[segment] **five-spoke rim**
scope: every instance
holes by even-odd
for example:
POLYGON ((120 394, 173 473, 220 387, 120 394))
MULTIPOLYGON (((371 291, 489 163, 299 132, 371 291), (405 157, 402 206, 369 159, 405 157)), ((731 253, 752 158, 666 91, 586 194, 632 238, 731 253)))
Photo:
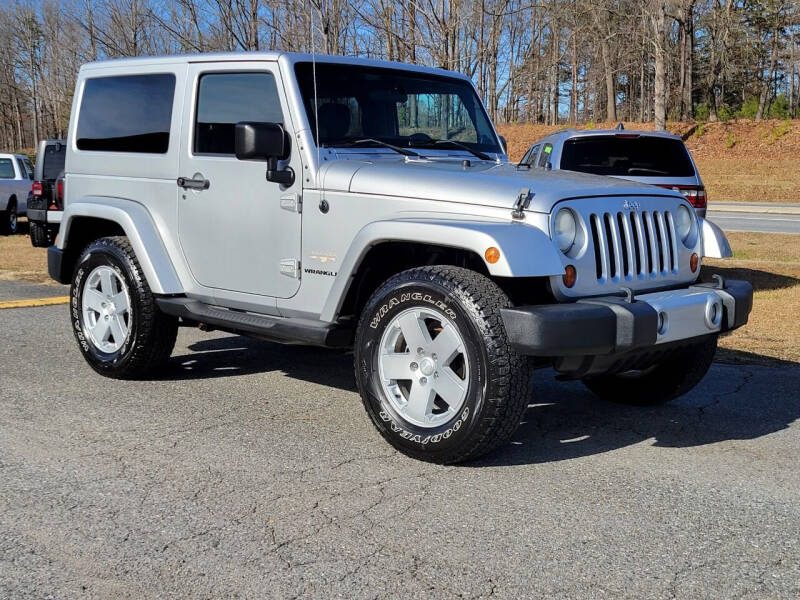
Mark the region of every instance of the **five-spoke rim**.
POLYGON ((384 393, 394 408, 404 419, 417 426, 427 428, 440 426, 454 417, 465 402, 469 383, 469 363, 463 339, 455 324, 441 312, 432 308, 414 307, 399 313, 387 325, 380 342, 379 375, 384 393))
POLYGON ((111 353, 118 351, 123 345, 129 333, 131 322, 130 299, 125 282, 113 268, 104 265, 95 268, 86 278, 82 295, 82 311, 84 326, 84 331, 96 348, 102 352, 111 353))

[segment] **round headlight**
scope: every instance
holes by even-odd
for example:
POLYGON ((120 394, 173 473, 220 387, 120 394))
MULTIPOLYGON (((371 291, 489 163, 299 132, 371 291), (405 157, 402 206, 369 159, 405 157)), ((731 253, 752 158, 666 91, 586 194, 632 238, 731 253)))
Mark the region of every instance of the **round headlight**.
POLYGON ((564 208, 557 213, 554 222, 554 238, 560 250, 564 253, 568 252, 575 242, 577 231, 577 224, 575 216, 571 210, 564 208))
POLYGON ((688 208, 684 205, 680 205, 677 211, 676 226, 678 235, 682 242, 685 242, 689 236, 692 230, 693 218, 688 208))

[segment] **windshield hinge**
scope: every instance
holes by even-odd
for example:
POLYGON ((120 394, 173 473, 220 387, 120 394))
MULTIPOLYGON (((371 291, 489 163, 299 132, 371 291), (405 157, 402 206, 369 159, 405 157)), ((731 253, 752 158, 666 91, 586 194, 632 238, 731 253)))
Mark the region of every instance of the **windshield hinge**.
POLYGON ((281 196, 280 201, 281 209, 293 212, 302 213, 302 198, 300 194, 291 193, 281 196))
POLYGON ((292 278, 299 279, 300 277, 301 264, 299 260, 289 258, 291 259, 282 259, 280 262, 280 272, 281 274, 292 278))
POLYGON ((534 194, 531 193, 529 188, 522 188, 520 191, 513 208, 512 213, 512 217, 516 219, 525 219, 524 210, 528 208, 534 194))

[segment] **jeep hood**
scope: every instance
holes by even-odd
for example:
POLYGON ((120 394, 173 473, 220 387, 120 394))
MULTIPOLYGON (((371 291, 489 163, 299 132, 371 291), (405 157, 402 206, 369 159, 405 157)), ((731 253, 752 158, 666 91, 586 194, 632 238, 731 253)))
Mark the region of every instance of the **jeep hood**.
POLYGON ((522 189, 529 189, 533 196, 528 210, 547 214, 557 202, 570 198, 609 196, 675 196, 676 192, 639 183, 600 176, 567 171, 547 171, 540 169, 517 168, 513 163, 474 162, 469 166, 462 165, 461 159, 434 160, 376 158, 372 159, 339 159, 327 162, 320 173, 323 190, 465 203, 512 208, 522 189))

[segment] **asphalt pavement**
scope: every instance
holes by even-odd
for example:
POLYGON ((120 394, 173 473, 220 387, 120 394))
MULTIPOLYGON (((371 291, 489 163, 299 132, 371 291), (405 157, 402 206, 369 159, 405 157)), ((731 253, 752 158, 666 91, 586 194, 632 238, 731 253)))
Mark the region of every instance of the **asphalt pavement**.
POLYGON ((351 354, 283 345, 183 328, 167 373, 153 381, 121 382, 96 376, 81 359, 69 328, 67 305, 0 310, 0 598, 548 598, 798 598, 800 586, 800 364, 767 366, 716 364, 698 389, 676 402, 658 408, 633 408, 600 402, 576 382, 557 382, 551 371, 536 372, 536 394, 512 442, 484 460, 460 466, 441 467, 410 460, 389 448, 370 425, 354 387, 351 354))
POLYGON ((800 234, 800 215, 763 214, 732 212, 723 212, 710 209, 707 214, 708 219, 726 231, 737 231, 794 234, 800 234))

